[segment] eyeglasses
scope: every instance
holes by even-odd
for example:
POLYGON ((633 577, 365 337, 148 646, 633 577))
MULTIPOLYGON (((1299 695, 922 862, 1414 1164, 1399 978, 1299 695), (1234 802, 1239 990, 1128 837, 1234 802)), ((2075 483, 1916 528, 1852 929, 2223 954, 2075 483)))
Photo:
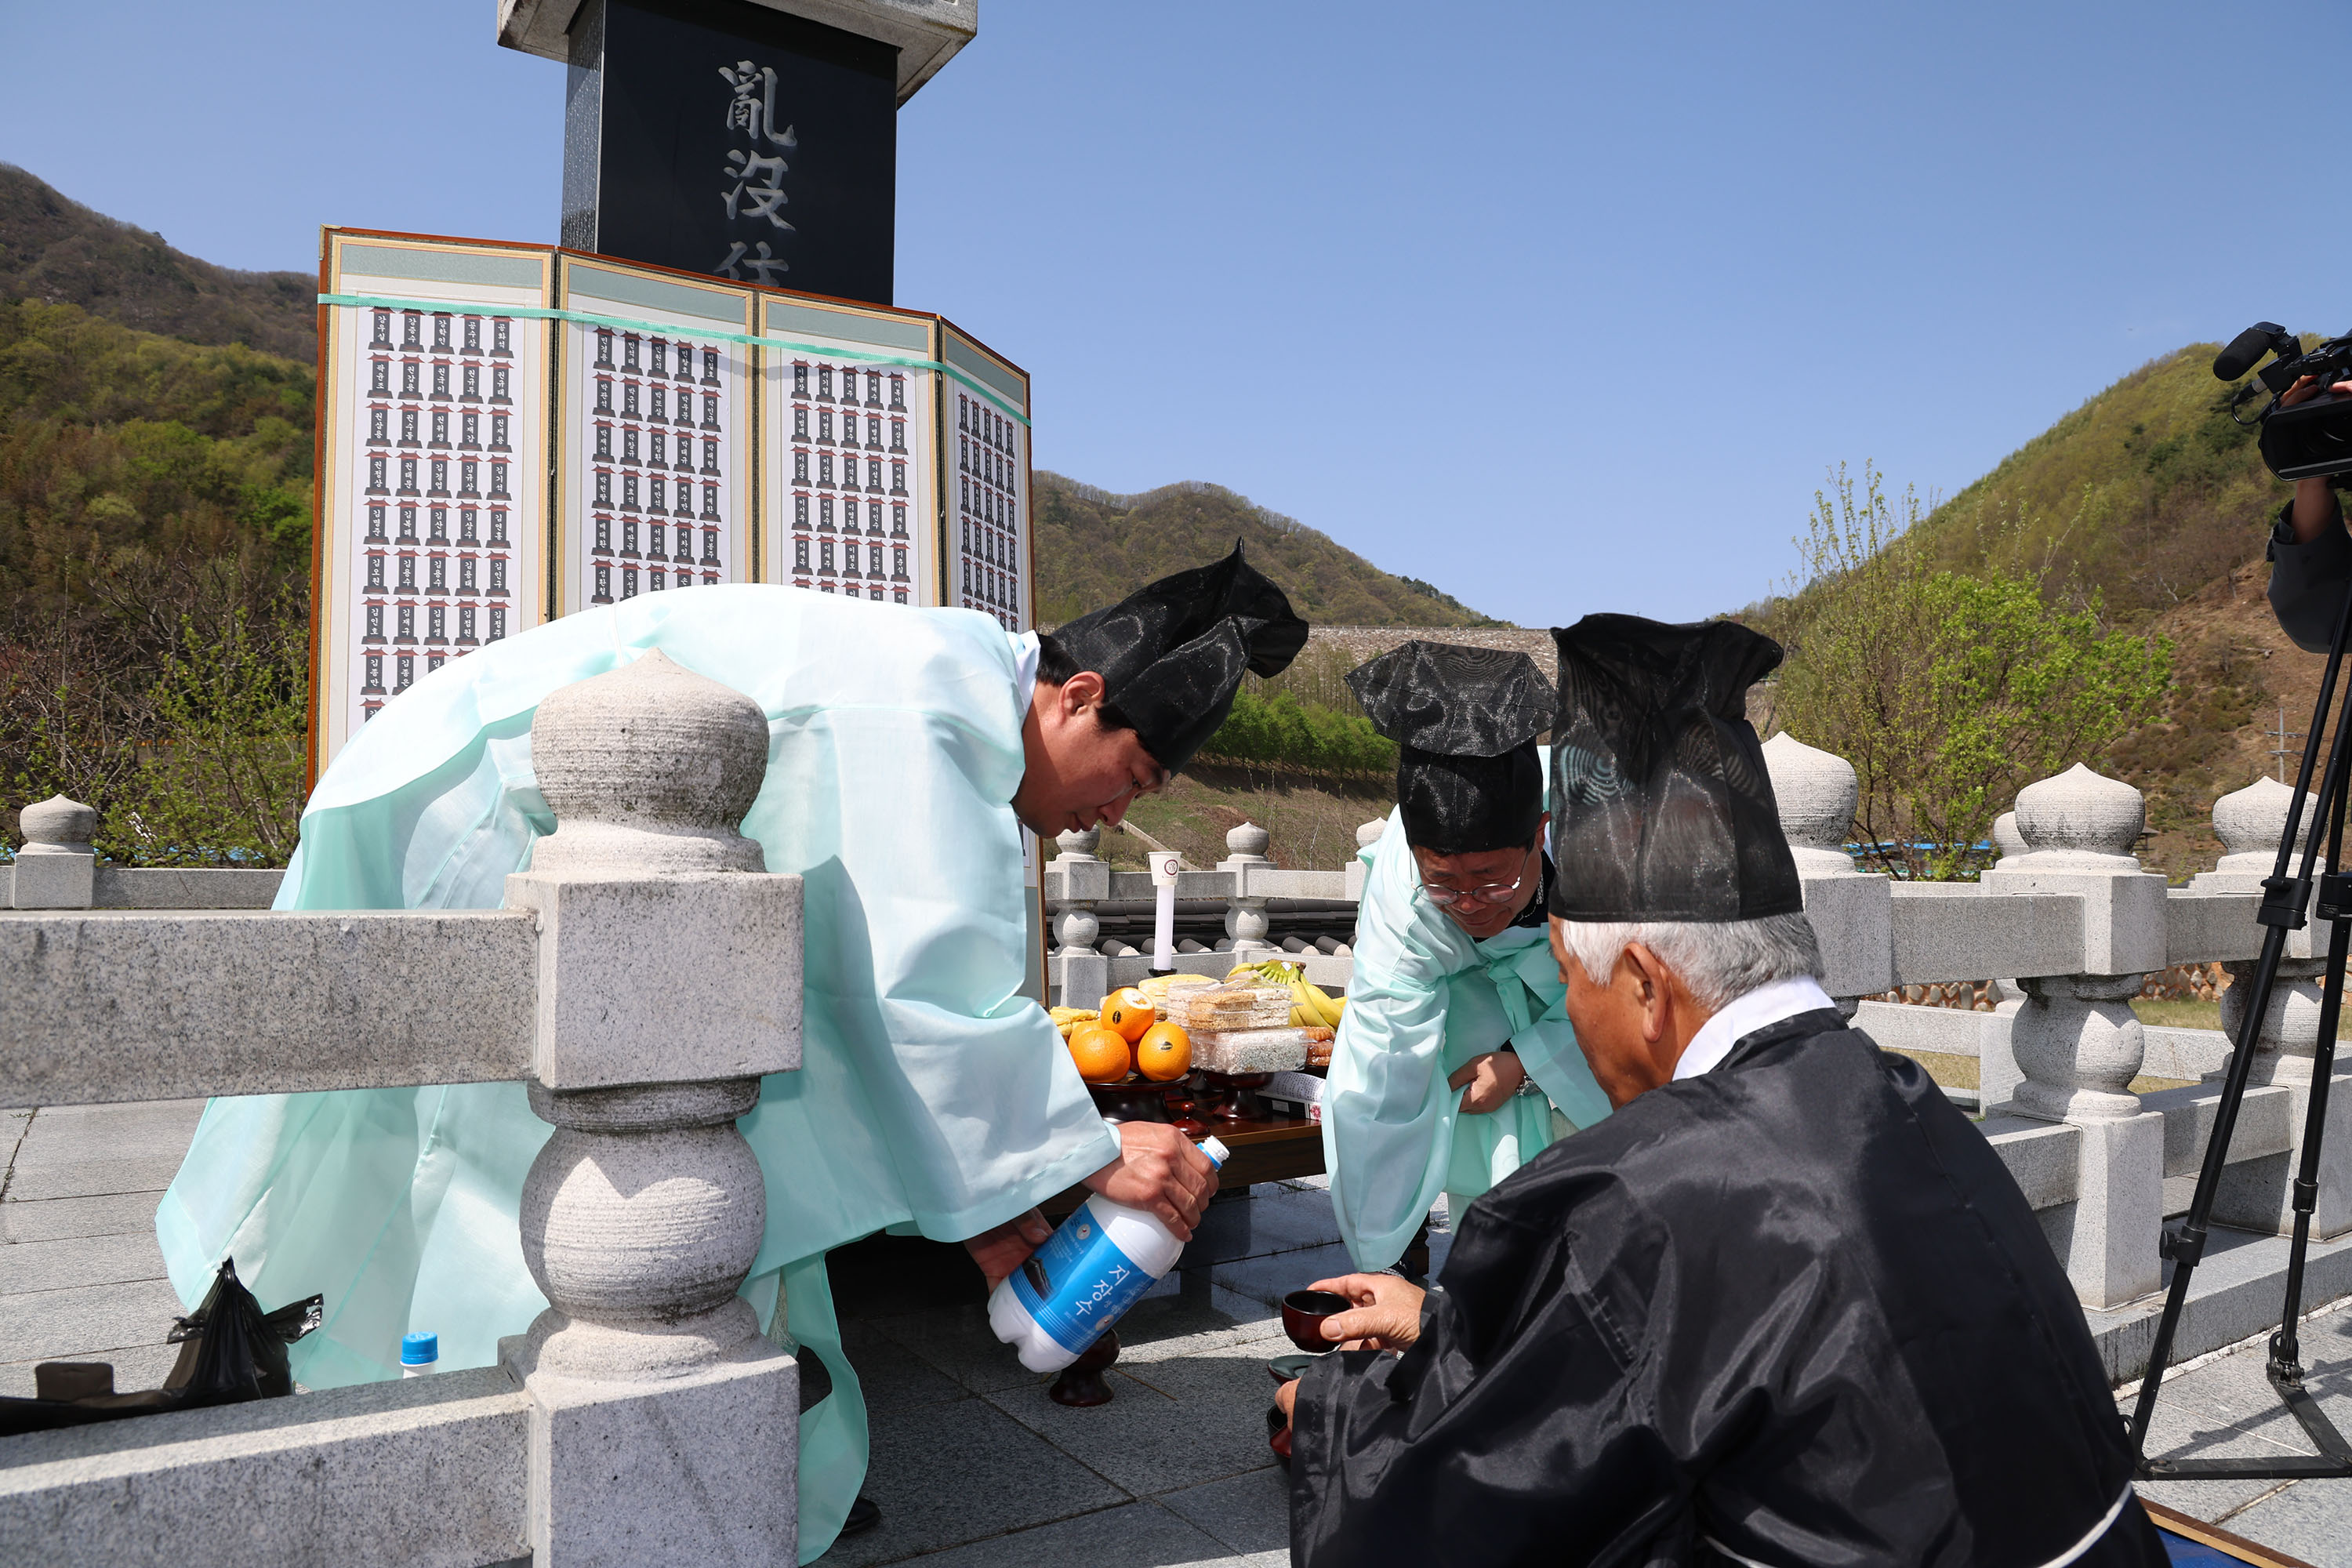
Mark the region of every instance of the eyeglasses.
POLYGON ((1507 903, 1527 882, 1528 874, 1524 866, 1521 874, 1510 882, 1488 884, 1467 889, 1445 889, 1423 882, 1423 891, 1432 903, 1441 908, 1448 908, 1459 903, 1475 901, 1494 905, 1507 903))

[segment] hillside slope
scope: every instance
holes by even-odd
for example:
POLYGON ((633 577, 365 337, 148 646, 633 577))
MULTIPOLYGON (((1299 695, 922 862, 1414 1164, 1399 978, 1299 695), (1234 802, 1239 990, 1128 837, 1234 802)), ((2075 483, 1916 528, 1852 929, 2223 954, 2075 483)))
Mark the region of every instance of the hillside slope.
POLYGON ((252 574, 295 583, 307 574, 310 546, 312 366, 234 344, 206 346, 129 329, 74 306, 0 301, 0 628, 29 616, 79 615, 131 578, 174 555, 216 564, 244 555, 252 574))
POLYGON ((2277 730, 2286 731, 2284 777, 2293 779, 2325 660, 2296 649, 2279 630, 2265 597, 2269 568, 2258 553, 2216 577, 2150 626, 2174 642, 2174 688, 2162 718, 2127 737, 2099 765, 2100 771, 2128 781, 2147 793, 2150 838, 2137 853, 2175 879, 2210 868, 2223 847, 2211 830, 2212 800, 2282 769, 2277 730))
POLYGON ((0 301, 22 298, 73 305, 128 326, 205 345, 239 343, 311 366, 316 359, 316 278, 311 272, 245 272, 216 267, 170 247, 161 237, 76 204, 20 167, 0 163, 0 301))
POLYGON ((2138 368, 2060 419, 1921 522, 1917 541, 1940 563, 1960 570, 2042 568, 2052 594, 2098 600, 2109 620, 2166 637, 2173 643, 2174 685, 2158 718, 2118 743, 2099 766, 2146 793, 2151 835, 2142 857, 2176 877, 2209 868, 2222 847, 2210 831, 2212 800, 2280 767, 2278 731, 2298 731, 2307 723, 2322 662, 2295 649, 2279 632, 2265 600, 2264 533, 2289 489, 2263 468, 2252 428, 2234 423, 2226 407, 2231 389, 2210 374, 2217 344, 2190 344, 2138 368))
MULTIPOLYGON (((2266 605, 2265 531, 2289 490, 2262 466, 2253 429, 2235 424, 2225 407, 2231 390, 2210 374, 2214 344, 2192 344, 2141 366, 2063 416, 1919 521, 1905 541, 1939 567, 1971 574, 1993 571, 2038 576, 2050 598, 2098 607, 2103 621, 2171 640, 2173 684, 2157 716, 2093 764, 2143 789, 2152 837, 2140 853, 2176 877, 2210 867, 2221 847, 2210 830, 2212 800, 2277 767, 2278 730, 2298 731, 2307 720, 2321 662, 2299 652, 2279 634, 2266 605)), ((1803 595, 1751 605, 1741 617, 1787 637, 1803 595)))
POLYGON ((2047 569, 2053 587, 2099 595, 2108 613, 2128 621, 2185 604, 2218 577, 2262 551, 2262 530, 2287 491, 2262 466, 2252 428, 2235 424, 2225 406, 2231 388, 2214 380, 2209 367, 2218 344, 2191 344, 2139 368, 2083 404, 1936 510, 1917 529, 1918 540, 1939 563, 1965 572, 1986 565, 2047 569))
POLYGON ((1107 604, 1160 575, 1223 556, 1239 538, 1249 559, 1284 589, 1297 612, 1311 623, 1368 626, 1500 626, 1423 583, 1389 574, 1321 532, 1213 484, 1185 481, 1129 497, 1118 495, 1040 469, 1034 477, 1039 622, 1050 626, 1107 604))

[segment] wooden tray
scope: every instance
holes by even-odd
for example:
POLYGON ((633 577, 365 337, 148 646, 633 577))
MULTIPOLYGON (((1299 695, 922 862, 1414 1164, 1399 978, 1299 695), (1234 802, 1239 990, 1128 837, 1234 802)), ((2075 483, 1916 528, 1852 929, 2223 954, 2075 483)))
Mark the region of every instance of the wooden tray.
POLYGON ((2142 1506, 2159 1530, 2210 1549, 2230 1560, 2266 1568, 2313 1568, 2307 1563, 2279 1552, 2182 1512, 2142 1498, 2142 1506))

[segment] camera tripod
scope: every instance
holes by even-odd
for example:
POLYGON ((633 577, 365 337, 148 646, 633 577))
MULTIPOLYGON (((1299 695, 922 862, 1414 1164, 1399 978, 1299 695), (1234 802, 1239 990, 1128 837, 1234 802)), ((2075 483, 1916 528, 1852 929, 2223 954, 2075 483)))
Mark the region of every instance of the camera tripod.
POLYGON ((2352 1443, 2348 1443, 2305 1387, 2297 1334, 2305 1269, 2315 1205, 2334 1055, 2352 935, 2352 871, 2342 869, 2347 783, 2352 771, 2352 690, 2347 690, 2316 798, 2310 798, 2313 823, 2298 858, 2296 846, 2326 719, 2336 698, 2352 623, 2352 589, 2337 618, 2284 831, 2256 919, 2266 931, 2187 1218, 2160 1246, 2175 1268, 2130 1426, 2130 1441, 2140 1479, 2352 1478, 2352 1443), (2208 1242, 2208 1226, 2289 932, 2305 925, 2323 823, 2326 828, 2327 874, 2317 878, 2317 916, 2331 925, 2305 1133, 2292 1198, 2293 1225, 2281 1326, 2269 1343, 2268 1379, 2318 1452, 2315 1456, 2164 1459, 2146 1457, 2147 1433, 2195 1268, 2208 1242))

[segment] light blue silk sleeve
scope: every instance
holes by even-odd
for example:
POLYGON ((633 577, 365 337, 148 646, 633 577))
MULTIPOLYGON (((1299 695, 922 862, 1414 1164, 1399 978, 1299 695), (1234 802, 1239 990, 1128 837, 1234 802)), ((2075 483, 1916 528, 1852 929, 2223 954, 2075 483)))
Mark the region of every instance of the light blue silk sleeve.
POLYGON ((1512 1044, 1523 1066, 1553 1105, 1580 1131, 1608 1116, 1611 1108, 1577 1042, 1565 1010, 1566 991, 1546 934, 1530 942, 1512 959, 1512 968, 1533 998, 1543 1004, 1542 1012, 1512 1035, 1512 1044))
POLYGON ((1386 1268, 1400 1258, 1441 1191, 1461 1199, 1480 1196, 1552 1141, 1548 1100, 1580 1129, 1603 1118, 1610 1110, 1576 1044, 1565 1013, 1565 991, 1543 931, 1515 927, 1484 942, 1475 942, 1421 893, 1420 874, 1395 813, 1365 857, 1368 869, 1355 945, 1354 973, 1325 1089, 1323 1138, 1339 1227, 1359 1268, 1386 1268), (1518 1097, 1490 1113, 1465 1114, 1447 1079, 1460 1065, 1508 1041, 1546 1098, 1518 1097))
POLYGON ((1401 818, 1393 810, 1384 831, 1370 848, 1346 1009, 1337 1035, 1322 1101, 1325 1155, 1339 1229, 1359 1268, 1386 1268, 1402 1254, 1442 1189, 1447 1171, 1460 1092, 1447 1089, 1444 1059, 1450 976, 1475 963, 1475 943, 1423 898, 1401 818))

